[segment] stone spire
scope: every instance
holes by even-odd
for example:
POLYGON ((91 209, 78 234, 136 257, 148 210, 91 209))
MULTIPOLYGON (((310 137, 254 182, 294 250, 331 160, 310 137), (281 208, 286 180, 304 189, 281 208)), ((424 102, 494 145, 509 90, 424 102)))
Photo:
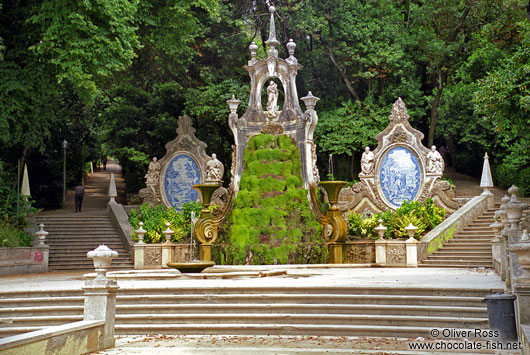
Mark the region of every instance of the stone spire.
POLYGON ((489 162, 489 157, 487 153, 485 153, 483 166, 480 184, 480 187, 485 188, 491 188, 494 186, 489 162))
POLYGON ((269 11, 271 15, 270 24, 269 37, 267 41, 266 42, 268 49, 267 54, 275 58, 278 58, 278 51, 276 48, 280 43, 276 38, 276 34, 274 17, 274 13, 276 10, 274 6, 270 6, 269 11))

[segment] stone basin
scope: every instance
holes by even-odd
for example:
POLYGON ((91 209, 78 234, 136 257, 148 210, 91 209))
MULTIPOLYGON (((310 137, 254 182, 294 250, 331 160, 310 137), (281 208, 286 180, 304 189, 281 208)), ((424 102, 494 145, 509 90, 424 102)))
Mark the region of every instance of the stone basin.
POLYGON ((202 272, 206 268, 214 266, 216 264, 212 261, 194 261, 190 262, 171 262, 167 263, 168 267, 176 269, 182 273, 198 273, 202 272))

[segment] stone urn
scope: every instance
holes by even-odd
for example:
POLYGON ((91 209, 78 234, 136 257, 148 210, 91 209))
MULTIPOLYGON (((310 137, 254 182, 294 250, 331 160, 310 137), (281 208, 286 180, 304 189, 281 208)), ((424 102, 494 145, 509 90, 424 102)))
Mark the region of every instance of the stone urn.
POLYGON ((87 257, 93 259, 93 262, 97 276, 96 275, 96 280, 106 279, 106 272, 110 267, 113 258, 118 258, 118 252, 112 250, 105 245, 101 245, 94 250, 87 253, 87 257))
POLYGON ((201 200, 202 205, 203 207, 203 211, 208 210, 208 206, 209 208, 211 202, 211 198, 214 192, 221 186, 220 183, 205 183, 207 184, 202 184, 192 185, 192 187, 196 189, 199 193, 201 200))
POLYGON ((320 181, 319 185, 326 191, 328 197, 329 205, 329 210, 338 210, 338 209, 337 205, 340 191, 347 183, 346 181, 320 181))

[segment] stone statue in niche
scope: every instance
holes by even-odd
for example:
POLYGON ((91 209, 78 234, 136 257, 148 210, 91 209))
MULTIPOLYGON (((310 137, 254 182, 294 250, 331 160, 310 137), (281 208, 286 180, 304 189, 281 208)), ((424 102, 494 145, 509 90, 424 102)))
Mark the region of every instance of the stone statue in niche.
POLYGON ((216 154, 212 154, 212 159, 207 162, 206 177, 206 181, 221 181, 223 173, 224 173, 224 167, 222 163, 216 158, 216 154))
POLYGON ((374 154, 370 149, 370 147, 366 147, 361 159, 361 166, 362 174, 365 175, 373 175, 374 171, 375 163, 375 158, 374 154))
POLYGON ((156 157, 153 157, 151 162, 150 162, 148 167, 148 171, 145 176, 146 180, 146 186, 149 188, 156 194, 155 186, 160 182, 159 181, 160 174, 161 168, 160 164, 158 162, 156 157))
POLYGON ((278 98, 278 90, 276 82, 270 81, 268 86, 267 89, 267 116, 270 118, 276 118, 279 114, 278 109, 279 111, 279 108, 277 104, 278 98))
POLYGON ((426 172, 432 174, 440 174, 440 176, 443 172, 443 168, 444 162, 442 157, 440 153, 436 150, 436 146, 432 145, 431 150, 427 155, 427 163, 426 172))

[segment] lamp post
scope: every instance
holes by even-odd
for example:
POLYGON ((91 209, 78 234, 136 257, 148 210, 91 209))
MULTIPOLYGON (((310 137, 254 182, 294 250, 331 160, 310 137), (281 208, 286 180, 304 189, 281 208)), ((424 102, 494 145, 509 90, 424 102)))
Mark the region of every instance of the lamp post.
POLYGON ((69 143, 65 140, 64 139, 62 143, 63 153, 63 206, 66 198, 66 151, 68 144, 69 143))

